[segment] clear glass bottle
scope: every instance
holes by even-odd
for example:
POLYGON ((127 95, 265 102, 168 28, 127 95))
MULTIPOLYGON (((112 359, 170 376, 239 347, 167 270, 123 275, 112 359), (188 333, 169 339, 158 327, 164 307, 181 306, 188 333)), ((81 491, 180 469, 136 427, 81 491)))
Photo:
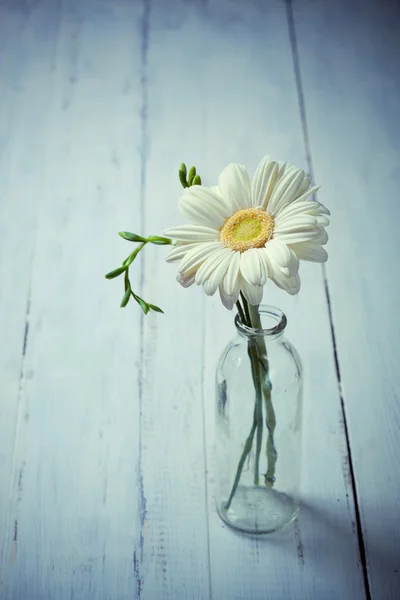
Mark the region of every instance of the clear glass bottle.
POLYGON ((235 319, 237 334, 224 350, 218 364, 216 376, 217 388, 215 455, 216 506, 219 516, 233 528, 246 533, 258 534, 276 531, 294 520, 298 514, 301 458, 302 402, 302 368, 300 359, 294 347, 283 335, 287 323, 285 314, 276 307, 261 305, 259 309, 259 329, 244 326, 238 314, 235 319))

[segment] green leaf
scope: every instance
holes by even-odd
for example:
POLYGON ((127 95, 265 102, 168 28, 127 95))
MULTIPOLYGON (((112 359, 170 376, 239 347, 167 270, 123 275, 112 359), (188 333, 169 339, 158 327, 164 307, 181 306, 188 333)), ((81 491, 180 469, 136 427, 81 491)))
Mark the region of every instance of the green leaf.
POLYGON ((164 311, 160 308, 157 306, 152 304, 148 304, 149 308, 153 311, 164 314, 164 311))
POLYGON ((121 302, 120 307, 125 307, 128 303, 131 295, 131 291, 130 287, 127 289, 126 289, 125 293, 121 302))
POLYGON ((147 239, 148 242, 159 245, 167 245, 172 244, 172 240, 170 238, 157 236, 149 236, 147 239))
POLYGON ((132 292, 131 293, 134 298, 138 303, 142 309, 145 315, 147 315, 150 309, 148 304, 141 298, 132 292))
POLYGON ((117 277, 124 273, 126 269, 126 266, 122 266, 106 274, 105 277, 108 279, 112 279, 117 277))
POLYGON ((124 239, 133 242, 145 242, 146 238, 130 232, 123 231, 118 234, 124 239))
POLYGON ((193 166, 192 166, 189 172, 188 180, 188 184, 189 186, 193 185, 193 179, 195 178, 196 174, 196 168, 193 166))
POLYGON ((126 291, 131 291, 131 287, 129 279, 129 268, 127 268, 125 272, 124 281, 125 292, 126 291))
POLYGON ((199 175, 197 173, 193 180, 192 185, 201 185, 201 179, 199 175))
POLYGON ((180 170, 179 173, 179 178, 181 183, 183 187, 184 188, 188 187, 188 184, 186 178, 186 170, 185 172, 180 170))

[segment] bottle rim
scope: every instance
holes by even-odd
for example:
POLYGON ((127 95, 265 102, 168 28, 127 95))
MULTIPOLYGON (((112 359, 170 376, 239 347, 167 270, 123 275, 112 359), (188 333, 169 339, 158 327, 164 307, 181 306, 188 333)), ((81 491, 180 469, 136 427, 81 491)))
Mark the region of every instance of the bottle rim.
POLYGON ((273 337, 282 334, 287 324, 287 319, 285 313, 275 306, 261 304, 259 307, 260 316, 266 315, 277 323, 273 326, 268 328, 255 328, 249 327, 242 322, 239 314, 236 315, 234 322, 239 333, 247 337, 259 336, 268 337, 273 337))

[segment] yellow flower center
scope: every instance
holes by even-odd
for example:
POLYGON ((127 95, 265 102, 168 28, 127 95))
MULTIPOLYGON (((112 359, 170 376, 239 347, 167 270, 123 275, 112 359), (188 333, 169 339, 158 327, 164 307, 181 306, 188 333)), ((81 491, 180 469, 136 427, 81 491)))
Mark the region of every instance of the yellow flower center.
POLYGON ((259 248, 264 247, 267 241, 271 238, 274 228, 274 218, 261 208, 252 208, 240 210, 226 220, 220 231, 220 239, 226 246, 231 248, 236 251, 243 252, 251 248, 259 248))

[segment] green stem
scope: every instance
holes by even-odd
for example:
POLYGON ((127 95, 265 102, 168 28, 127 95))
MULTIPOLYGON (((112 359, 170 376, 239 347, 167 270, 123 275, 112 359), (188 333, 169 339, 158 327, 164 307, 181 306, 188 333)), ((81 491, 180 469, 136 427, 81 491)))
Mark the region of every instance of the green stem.
POLYGON ((236 303, 237 308, 240 319, 243 324, 247 325, 245 316, 241 305, 239 299, 236 303))
MULTIPOLYGON (((255 406, 257 425, 256 448, 254 476, 254 484, 259 486, 259 467, 261 450, 263 433, 263 422, 262 399, 262 381, 259 361, 258 356, 257 340, 250 340, 249 345, 249 352, 252 365, 252 370, 254 386, 256 391, 256 401, 255 406)), ((256 321, 257 315, 259 319, 258 308, 249 305, 243 296, 243 301, 245 310, 249 316, 250 327, 257 328, 256 321), (255 309, 256 314, 253 313, 255 309)))
POLYGON ((255 383, 256 391, 256 403, 255 405, 257 413, 257 424, 256 447, 255 465, 254 476, 254 484, 259 486, 259 467, 261 450, 263 433, 263 423, 262 400, 262 393, 260 375, 258 366, 258 372, 255 383))
POLYGON ((123 262, 123 266, 127 266, 129 267, 135 259, 138 254, 146 244, 147 240, 146 241, 141 243, 123 262))
MULTIPOLYGON (((264 398, 266 414, 266 425, 268 432, 266 447, 267 463, 268 464, 267 471, 264 476, 265 480, 265 485, 272 487, 275 480, 275 470, 277 458, 277 454, 274 442, 274 435, 276 424, 276 418, 271 397, 271 384, 269 376, 269 366, 266 347, 264 338, 260 336, 257 342, 258 357, 262 378, 262 389, 264 398)), ((253 327, 257 329, 262 329, 261 321, 258 308, 251 306, 250 309, 253 327)))
POLYGON ((242 454, 238 465, 234 482, 229 498, 225 506, 225 509, 228 510, 237 488, 240 478, 245 461, 251 449, 257 424, 256 417, 256 409, 254 409, 253 424, 249 435, 246 440, 242 454))
MULTIPOLYGON (((231 492, 227 503, 224 508, 228 510, 239 483, 244 464, 247 457, 251 450, 255 433, 257 429, 256 446, 256 457, 254 479, 255 485, 259 485, 259 464, 262 442, 263 426, 262 403, 262 381, 260 375, 260 366, 257 354, 257 349, 254 340, 249 340, 248 351, 251 364, 251 368, 253 381, 256 392, 256 399, 254 408, 253 421, 252 427, 249 435, 246 440, 242 454, 240 458, 231 492)), ((251 327, 251 323, 249 310, 246 299, 242 296, 243 303, 245 312, 248 317, 248 321, 238 300, 237 307, 243 323, 251 327)))
POLYGON ((247 323, 246 324, 250 327, 252 327, 251 323, 251 319, 249 311, 249 306, 247 301, 242 292, 240 292, 244 309, 246 316, 247 323))
MULTIPOLYGON (((251 450, 255 434, 257 429, 254 484, 259 486, 259 465, 263 432, 263 422, 262 399, 264 397, 266 413, 266 424, 268 431, 266 447, 267 463, 268 461, 267 471, 264 475, 265 485, 272 487, 275 480, 275 470, 277 455, 273 438, 276 424, 276 420, 271 398, 271 384, 269 376, 269 366, 265 341, 260 335, 258 339, 249 341, 248 352, 251 363, 252 376, 256 394, 252 427, 246 440, 242 454, 240 458, 231 492, 225 507, 228 510, 238 486, 245 461, 251 450)), ((238 300, 237 306, 240 317, 243 323, 254 329, 262 329, 258 306, 250 306, 245 298, 241 293, 244 311, 238 300)))

